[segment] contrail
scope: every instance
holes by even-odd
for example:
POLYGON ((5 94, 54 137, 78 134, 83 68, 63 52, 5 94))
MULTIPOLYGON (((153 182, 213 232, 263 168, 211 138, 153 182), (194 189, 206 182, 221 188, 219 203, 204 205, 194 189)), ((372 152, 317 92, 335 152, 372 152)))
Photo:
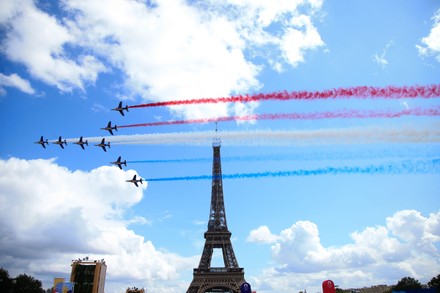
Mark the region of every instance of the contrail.
POLYGON ((183 105, 204 104, 227 103, 276 100, 280 101, 293 100, 305 100, 328 99, 369 98, 375 99, 379 98, 386 99, 415 98, 435 98, 440 97, 440 84, 432 84, 434 85, 396 86, 377 87, 365 86, 350 87, 317 91, 281 91, 269 93, 261 93, 253 95, 237 95, 228 97, 208 98, 181 100, 176 100, 127 106, 131 108, 170 106, 183 105))
MULTIPOLYGON (((429 173, 440 173, 440 157, 433 160, 423 160, 415 161, 409 160, 378 165, 360 166, 329 167, 316 169, 305 169, 281 171, 270 171, 251 173, 246 173, 226 174, 222 175, 222 179, 244 179, 268 177, 281 177, 304 176, 332 175, 351 174, 368 174, 372 175, 377 174, 401 174, 420 173, 424 174, 429 173)), ((177 181, 200 180, 211 180, 213 175, 201 175, 199 176, 165 177, 163 178, 147 178, 144 180, 150 182, 157 181, 177 181)))
MULTIPOLYGON (((221 139, 223 145, 261 145, 284 146, 336 145, 345 144, 366 144, 387 142, 394 143, 436 143, 440 142, 440 123, 434 123, 428 127, 413 127, 409 126, 397 128, 379 126, 375 127, 333 128, 327 129, 274 131, 270 130, 244 131, 220 131, 215 133, 211 131, 197 132, 181 132, 126 135, 119 135, 100 137, 91 137, 85 138, 91 143, 100 142, 102 138, 114 145, 142 144, 147 145, 210 145, 214 137, 221 139)), ((67 139, 68 143, 79 140, 78 138, 67 139)))
MULTIPOLYGON (((431 147, 424 145, 417 147, 410 147, 406 145, 404 146, 389 148, 372 148, 369 145, 368 149, 347 149, 343 151, 337 148, 314 150, 305 150, 301 148, 296 148, 294 153, 262 154, 258 155, 230 156, 222 156, 222 162, 232 162, 236 161, 245 162, 272 161, 320 161, 324 160, 341 161, 346 161, 356 159, 368 160, 382 158, 434 158, 440 156, 440 146, 436 147, 431 147)), ((127 160, 127 164, 141 164, 192 163, 198 163, 211 162, 213 157, 200 157, 198 158, 154 159, 144 160, 127 160)))
POLYGON ((268 130, 254 131, 240 131, 220 132, 214 133, 210 131, 204 132, 191 132, 161 133, 136 135, 107 137, 114 144, 145 144, 153 145, 157 144, 176 145, 210 145, 214 136, 220 138, 223 145, 284 145, 288 146, 301 145, 350 144, 361 144, 383 142, 406 142, 410 143, 431 142, 440 142, 440 127, 431 127, 419 129, 409 127, 399 129, 376 127, 360 128, 327 129, 309 130, 273 131, 268 130))
MULTIPOLYGON (((127 159, 127 164, 146 163, 194 163, 207 162, 212 161, 212 158, 205 157, 207 158, 199 158, 175 159, 166 159, 146 160, 138 160, 128 161, 127 159)), ((221 159, 224 161, 224 158, 221 159)))
POLYGON ((325 119, 344 118, 342 119, 353 118, 359 119, 366 118, 397 118, 405 116, 440 116, 440 108, 427 109, 417 108, 394 112, 386 111, 358 111, 360 110, 325 112, 303 113, 286 113, 264 114, 255 114, 240 116, 194 119, 170 121, 166 121, 145 123, 124 125, 118 126, 118 128, 141 127, 188 124, 218 122, 241 121, 266 120, 308 120, 325 119))

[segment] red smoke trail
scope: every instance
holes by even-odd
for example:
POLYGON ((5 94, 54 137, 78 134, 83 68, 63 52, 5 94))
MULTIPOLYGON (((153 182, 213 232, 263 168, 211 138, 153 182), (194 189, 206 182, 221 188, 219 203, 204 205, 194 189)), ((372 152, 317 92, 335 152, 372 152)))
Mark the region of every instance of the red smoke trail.
POLYGON ((361 111, 354 110, 350 111, 325 112, 305 113, 288 113, 266 114, 256 114, 241 116, 237 116, 213 118, 193 119, 185 120, 169 121, 124 125, 118 126, 118 128, 139 127, 144 127, 185 124, 204 123, 217 122, 240 121, 263 120, 312 120, 321 119, 344 118, 397 118, 410 115, 417 116, 440 116, 440 108, 428 109, 415 108, 396 112, 361 111))
POLYGON ((154 107, 165 106, 204 104, 209 104, 235 102, 248 102, 257 101, 278 100, 282 101, 289 100, 313 100, 317 99, 356 98, 375 98, 391 99, 408 98, 431 98, 440 97, 440 84, 417 86, 395 86, 377 87, 361 86, 326 90, 322 91, 291 91, 293 92, 282 91, 270 93, 263 93, 252 95, 239 95, 227 97, 207 98, 158 102, 129 106, 129 108, 154 107))

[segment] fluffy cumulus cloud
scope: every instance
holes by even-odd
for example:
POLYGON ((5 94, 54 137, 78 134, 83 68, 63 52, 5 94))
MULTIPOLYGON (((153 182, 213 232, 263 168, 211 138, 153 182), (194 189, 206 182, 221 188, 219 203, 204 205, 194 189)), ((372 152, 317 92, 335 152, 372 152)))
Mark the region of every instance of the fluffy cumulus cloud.
POLYGON ((133 232, 129 227, 130 223, 148 221, 138 217, 131 219, 126 216, 128 209, 142 199, 142 189, 147 188, 145 183, 142 188, 135 188, 124 181, 135 173, 131 170, 123 171, 115 167, 100 167, 89 172, 71 171, 58 165, 52 160, 25 160, 13 158, 6 160, 0 160, 0 241, 0 263, 10 271, 12 276, 24 271, 44 281, 47 288, 53 280, 54 275, 64 271, 68 277, 72 258, 88 255, 92 259, 105 259, 108 266, 113 268, 106 273, 111 282, 106 282, 106 292, 115 292, 123 290, 129 279, 136 283, 150 281, 153 288, 156 281, 161 282, 165 281, 174 282, 179 286, 179 282, 175 280, 183 269, 191 268, 195 260, 191 258, 186 259, 172 253, 166 253, 157 249, 152 242, 133 232), (117 282, 122 279, 126 282, 119 288, 117 282))
POLYGON ((312 21, 319 14, 323 1, 319 0, 277 1, 276 2, 244 0, 242 1, 231 0, 223 2, 227 4, 221 4, 217 1, 210 1, 210 5, 216 7, 218 11, 222 11, 235 26, 242 40, 244 40, 248 50, 255 55, 264 58, 273 69, 279 72, 283 71, 283 66, 290 66, 295 67, 305 61, 305 55, 307 51, 323 47, 325 44, 312 21), (278 27, 275 31, 272 27, 278 27))
MULTIPOLYGON (((149 223, 148 219, 135 215, 131 217, 130 208, 140 202, 147 184, 142 185, 143 189, 134 187, 124 181, 135 174, 132 170, 124 171, 117 168, 104 166, 90 171, 72 171, 56 164, 55 160, 27 160, 12 158, 0 161, 0 250, 0 264, 8 269, 13 276, 24 271, 45 282, 45 287, 49 287, 55 275, 65 272, 67 278, 70 271, 70 263, 73 258, 87 255, 92 259, 105 259, 108 266, 106 292, 122 292, 128 283, 143 283, 147 280, 149 289, 158 292, 182 292, 187 289, 188 280, 182 282, 183 275, 189 275, 200 256, 186 257, 156 248, 152 242, 130 229, 131 224, 149 223)), ((440 266, 438 244, 440 240, 440 211, 425 216, 414 210, 402 210, 387 218, 386 225, 370 227, 351 233, 351 243, 336 247, 325 247, 321 242, 317 225, 309 221, 299 221, 275 235, 267 226, 261 226, 250 232, 247 238, 248 242, 269 245, 272 253, 272 265, 262 271, 259 275, 247 276, 248 281, 260 291, 287 292, 304 290, 319 292, 321 281, 330 278, 343 288, 367 286, 374 284, 393 284, 403 276, 412 276, 423 282, 429 281, 440 266)))
POLYGON ((438 62, 439 61, 440 63, 440 8, 433 17, 432 19, 433 21, 433 25, 428 36, 422 38, 422 45, 416 45, 417 49, 419 50, 419 54, 422 56, 435 56, 438 62))
POLYGON ((271 244, 273 259, 278 265, 265 271, 262 276, 256 277, 254 281, 261 288, 270 288, 275 291, 286 292, 294 288, 299 290, 312 288, 316 291, 320 291, 319 284, 327 278, 333 279, 342 287, 348 288, 354 284, 358 287, 379 283, 386 284, 395 284, 397 280, 405 276, 412 276, 424 282, 428 281, 433 277, 440 266, 438 244, 440 240, 440 211, 425 217, 420 212, 412 210, 403 210, 386 219, 386 226, 368 227, 362 231, 350 234, 353 242, 339 247, 324 247, 320 242, 318 227, 314 223, 307 221, 299 221, 283 231, 278 235, 272 233, 267 226, 260 227, 250 232, 248 241, 259 243, 271 244))
MULTIPOLYGON (((31 0, 7 0, 2 2, 2 11, 0 15, 0 23, 5 29, 2 50, 9 60, 23 64, 32 76, 63 91, 70 91, 76 88, 84 90, 88 84, 93 84, 102 72, 112 71, 121 73, 123 86, 119 95, 128 98, 141 97, 149 101, 209 97, 219 97, 258 89, 261 85, 257 78, 260 71, 268 64, 280 72, 283 66, 295 66, 304 61, 306 52, 324 45, 312 21, 313 17, 321 8, 322 0, 279 1, 272 3, 265 1, 194 1, 190 2, 179 0, 146 2, 131 0, 99 0, 93 1, 63 0, 58 7, 62 14, 51 14, 38 8, 31 0), (258 56, 262 61, 256 62, 258 56)), ((191 118, 197 118, 235 113, 244 109, 222 105, 172 108, 175 114, 191 118)))
POLYGON ((103 64, 92 55, 79 53, 76 57, 71 59, 67 50, 67 46, 75 47, 77 41, 70 31, 55 17, 48 14, 38 9, 31 0, 22 0, 20 1, 10 1, 2 2, 5 9, 0 16, 0 23, 6 30, 6 35, 2 41, 1 50, 9 60, 23 64, 32 76, 50 85, 55 86, 62 91, 70 91, 74 88, 78 88, 84 91, 85 83, 94 83, 99 73, 106 70, 103 64))

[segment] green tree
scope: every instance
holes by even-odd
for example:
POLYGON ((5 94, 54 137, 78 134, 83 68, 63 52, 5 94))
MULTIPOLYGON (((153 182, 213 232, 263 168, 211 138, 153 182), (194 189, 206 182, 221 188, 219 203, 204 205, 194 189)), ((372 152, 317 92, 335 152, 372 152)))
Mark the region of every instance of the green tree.
POLYGON ((0 270, 0 292, 10 292, 12 284, 9 274, 7 270, 1 267, 0 270))
POLYGON ((41 281, 34 278, 25 274, 21 274, 15 278, 14 293, 44 293, 44 291, 42 287, 42 283, 41 281))
POLYGON ((436 288, 438 293, 439 291, 440 293, 440 274, 438 275, 437 276, 432 278, 427 284, 429 288, 436 288))
POLYGON ((393 287, 393 291, 403 291, 413 289, 418 289, 422 288, 422 287, 421 283, 417 280, 411 277, 404 277, 394 286, 393 287))

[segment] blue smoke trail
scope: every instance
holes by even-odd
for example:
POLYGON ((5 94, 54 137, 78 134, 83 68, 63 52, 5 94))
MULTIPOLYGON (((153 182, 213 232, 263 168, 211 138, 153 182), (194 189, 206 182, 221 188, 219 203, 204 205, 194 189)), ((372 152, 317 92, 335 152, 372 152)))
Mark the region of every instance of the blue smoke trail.
POLYGON ((212 158, 193 158, 189 159, 172 159, 152 160, 141 160, 131 161, 127 161, 127 164, 146 163, 193 163, 208 162, 212 160, 212 158))
MULTIPOLYGON (((368 174, 372 175, 377 174, 409 174, 416 173, 421 174, 436 173, 440 173, 440 158, 430 160, 421 160, 417 161, 411 160, 406 160, 399 163, 392 163, 379 165, 359 166, 352 167, 348 166, 340 167, 330 167, 307 170, 303 169, 290 171, 270 171, 251 173, 223 174, 222 179, 242 179, 251 178, 274 177, 308 176, 329 175, 352 174, 368 174)), ((160 178, 146 178, 145 180, 150 182, 157 181, 178 181, 201 180, 209 180, 213 179, 212 175, 202 175, 198 176, 189 176, 160 178)))
MULTIPOLYGON (((295 161, 308 160, 306 161, 333 160, 372 159, 383 158, 436 158, 440 153, 440 147, 428 147, 424 146, 420 147, 413 147, 403 146, 402 148, 382 149, 383 148, 374 149, 370 146, 368 149, 346 150, 342 151, 335 148, 328 148, 327 151, 318 150, 314 151, 306 150, 308 151, 301 150, 295 153, 274 154, 270 154, 246 156, 222 156, 222 162, 231 162, 236 161, 247 162, 270 161, 295 161)), ((127 161, 127 164, 148 163, 198 163, 211 162, 213 157, 202 157, 200 158, 168 159, 152 160, 143 160, 127 161)))

